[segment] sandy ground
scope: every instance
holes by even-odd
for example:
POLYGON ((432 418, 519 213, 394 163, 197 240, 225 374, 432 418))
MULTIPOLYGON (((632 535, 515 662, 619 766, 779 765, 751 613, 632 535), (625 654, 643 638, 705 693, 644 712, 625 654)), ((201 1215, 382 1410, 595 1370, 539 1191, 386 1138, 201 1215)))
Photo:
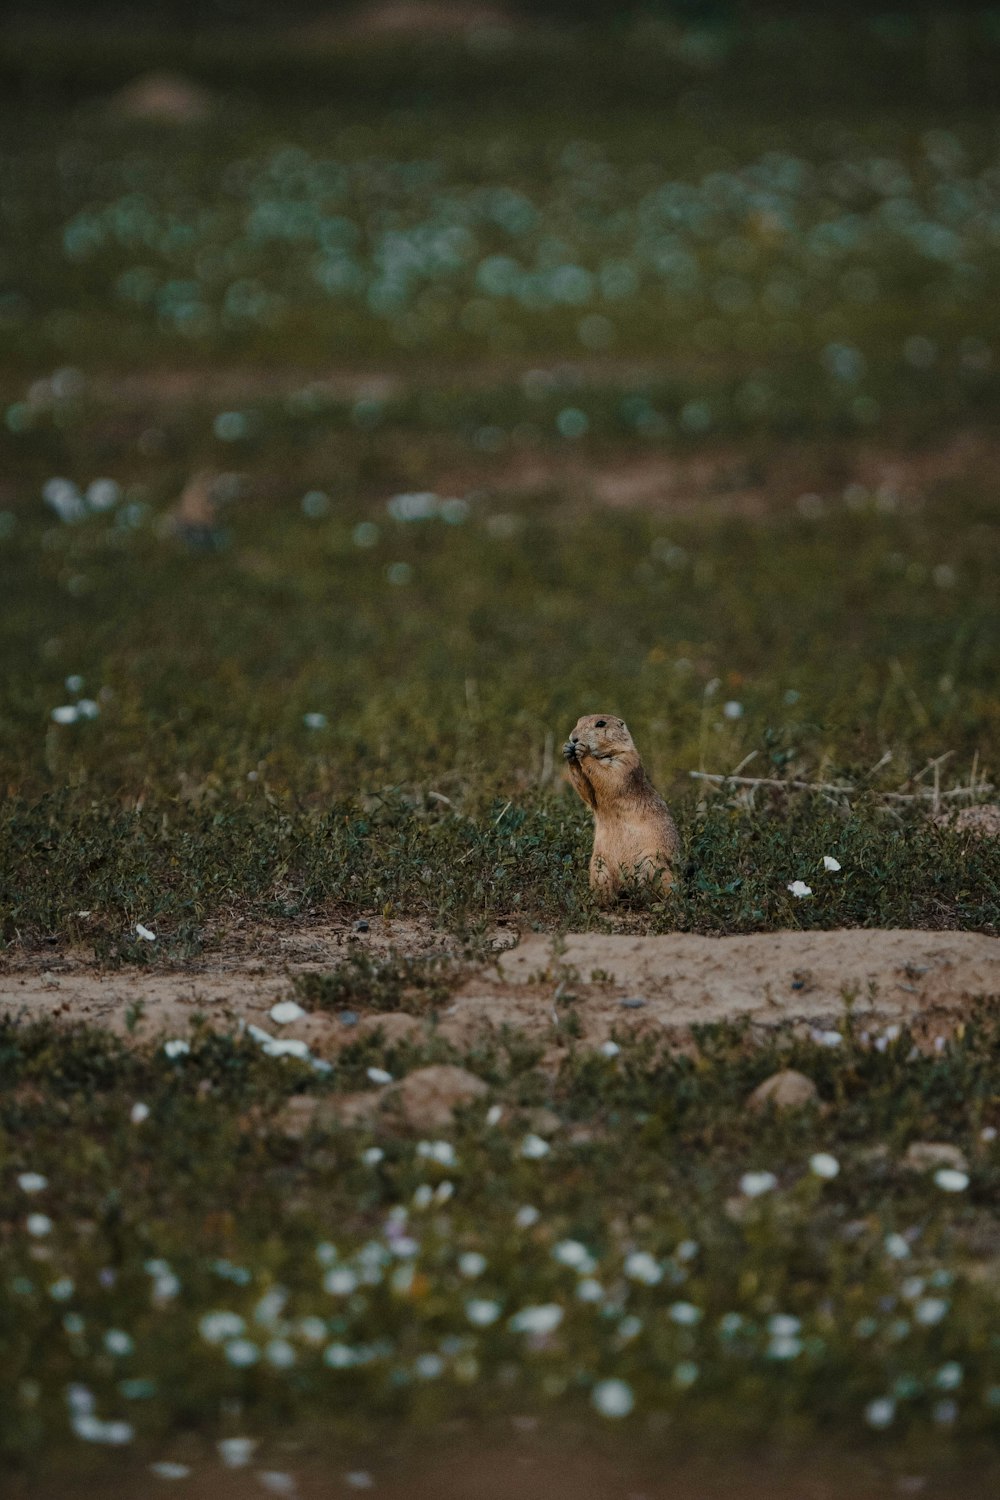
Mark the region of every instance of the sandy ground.
POLYGON ((281 1026, 267 1014, 276 1001, 291 997, 295 974, 331 971, 354 949, 418 953, 442 949, 442 939, 412 923, 373 920, 366 934, 334 924, 220 941, 209 959, 171 970, 133 967, 103 972, 78 953, 14 962, 0 978, 0 1015, 94 1024, 141 1037, 184 1036, 196 1016, 225 1031, 250 1022, 282 1037, 305 1040, 317 1057, 333 1057, 341 1047, 381 1025, 389 1041, 432 1032, 462 1047, 484 1033, 509 1025, 553 1045, 561 1041, 570 1013, 579 1043, 593 1045, 636 1028, 679 1039, 692 1025, 744 1018, 764 1029, 788 1021, 820 1032, 836 1027, 849 1003, 856 1017, 876 1027, 905 1021, 927 1036, 950 1033, 977 999, 1000 1003, 1000 940, 980 933, 861 930, 791 932, 720 938, 680 934, 651 936, 593 933, 553 936, 498 934, 495 962, 466 970, 450 996, 432 1017, 416 995, 410 1009, 378 1014, 353 1001, 350 1015, 316 1011, 281 1026))

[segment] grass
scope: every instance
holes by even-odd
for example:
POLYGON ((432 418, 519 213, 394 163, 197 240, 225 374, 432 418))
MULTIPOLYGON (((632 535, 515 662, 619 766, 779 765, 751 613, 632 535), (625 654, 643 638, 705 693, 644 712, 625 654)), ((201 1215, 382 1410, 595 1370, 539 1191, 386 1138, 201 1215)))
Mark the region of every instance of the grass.
POLYGON ((127 973, 129 1041, 29 1022, 0 1024, 0 1453, 22 1475, 81 1469, 82 1438, 202 1464, 217 1438, 317 1433, 363 1467, 392 1443, 534 1412, 580 1437, 604 1399, 635 1402, 622 1430, 653 1451, 814 1443, 819 1432, 917 1476, 991 1454, 1000 1379, 995 1335, 996 1019, 974 1006, 950 1046, 927 1057, 906 1033, 823 1048, 788 1031, 704 1030, 689 1057, 623 1039, 617 1057, 575 1048, 573 1008, 562 995, 558 1074, 514 1032, 462 1054, 438 1038, 390 1046, 379 1032, 347 1048, 329 1076, 195 1026, 188 1051, 170 1059, 143 1032, 145 971, 225 945, 228 926, 393 914, 436 930, 451 960, 393 955, 301 981, 309 1007, 434 1013, 501 920, 522 931, 602 926, 723 933, 845 926, 1000 928, 999 848, 927 817, 991 793, 998 779, 1000 531, 995 491, 997 288, 993 32, 979 23, 961 103, 930 97, 917 33, 848 29, 825 53, 820 28, 740 34, 707 56, 700 43, 622 39, 611 64, 590 38, 539 38, 505 53, 226 50, 202 40, 182 61, 220 95, 210 121, 174 130, 117 120, 105 98, 157 54, 144 39, 74 46, 74 75, 52 37, 3 51, 5 151, 0 454, 0 933, 7 962, 72 947, 127 973), (558 747, 581 712, 623 713, 684 837, 683 871, 671 900, 607 914, 587 892, 588 813, 560 780, 558 747), (470 1067, 492 1090, 428 1156, 404 1128, 352 1133, 324 1114, 303 1140, 284 1129, 289 1096, 336 1096, 440 1060, 470 1067), (816 1079, 820 1104, 790 1117, 749 1116, 750 1089, 786 1064, 816 1079), (900 1163, 919 1139, 960 1147, 970 1182, 953 1192, 900 1163), (768 781, 851 785, 850 794, 693 781, 737 768, 768 781), (547 1336, 509 1326, 518 1310, 552 1306, 563 1314, 547 1336), (556 1117, 547 1154, 521 1154, 542 1109, 556 1117), (177 497, 200 474, 214 505, 178 516, 177 497), (647 500, 610 503, 614 483, 643 473, 647 500), (739 1187, 745 1172, 775 1174, 759 1198, 739 1187), (834 1178, 809 1167, 817 1151, 837 1158, 834 1178))
POLYGON ((737 1028, 704 1028, 690 1057, 624 1038, 617 1059, 568 1049, 555 1079, 516 1038, 463 1056, 440 1042, 367 1050, 322 1080, 295 1062, 268 1062, 251 1043, 205 1032, 175 1061, 148 1044, 128 1048, 100 1033, 5 1023, 0 1038, 4 1156, 0 1273, 4 1284, 3 1455, 15 1469, 61 1451, 67 1391, 86 1389, 100 1421, 128 1421, 140 1457, 163 1456, 191 1429, 204 1465, 210 1440, 227 1432, 270 1441, 290 1422, 307 1431, 334 1402, 338 1417, 327 1436, 339 1458, 362 1453, 384 1427, 424 1433, 454 1414, 474 1421, 534 1407, 577 1420, 602 1378, 626 1380, 636 1405, 627 1430, 648 1440, 668 1421, 673 1447, 724 1431, 731 1449, 761 1437, 792 1443, 816 1421, 906 1465, 935 1463, 960 1433, 967 1455, 993 1432, 1000 1377, 994 1322, 995 1195, 1000 1181, 995 1132, 996 1021, 974 1013, 945 1053, 919 1054, 906 1033, 876 1050, 848 1025, 840 1048, 820 1047, 784 1031, 758 1042, 737 1028), (409 1133, 382 1126, 377 1139, 329 1123, 317 1126, 302 1145, 283 1134, 282 1107, 289 1095, 351 1088, 373 1060, 398 1073, 440 1058, 462 1062, 490 1083, 490 1097, 468 1111, 427 1158, 409 1133), (816 1080, 820 1102, 792 1115, 747 1115, 746 1094, 779 1066, 797 1066, 816 1080), (953 1193, 900 1163, 909 1142, 952 1142, 970 1159, 971 1186, 953 1193), (542 1338, 509 1327, 521 1308, 562 1308, 559 1329, 542 1338), (547 1155, 531 1160, 522 1151, 538 1103, 553 1113, 547 1155), (819 1150, 835 1157, 840 1173, 825 1179, 809 1163, 819 1150), (746 1172, 774 1174, 758 1197, 746 1172), (501 1124, 483 1123, 493 1104, 503 1107, 501 1124), (129 1120, 134 1102, 149 1109, 141 1124, 129 1120))

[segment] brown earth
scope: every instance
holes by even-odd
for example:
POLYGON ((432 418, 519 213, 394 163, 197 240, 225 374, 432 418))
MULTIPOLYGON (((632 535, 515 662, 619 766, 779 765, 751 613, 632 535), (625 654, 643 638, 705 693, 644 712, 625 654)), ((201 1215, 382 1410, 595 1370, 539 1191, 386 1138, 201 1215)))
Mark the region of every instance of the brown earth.
POLYGON ((578 1043, 592 1046, 637 1029, 682 1042, 692 1025, 744 1018, 763 1029, 788 1021, 820 1033, 835 1030, 849 1006, 862 1025, 910 1024, 924 1038, 949 1033, 978 999, 1000 1003, 1000 939, 977 933, 855 929, 824 932, 787 932, 719 938, 682 934, 643 936, 601 933, 498 936, 495 962, 462 971, 451 996, 432 1013, 418 995, 387 1015, 350 1001, 353 1017, 346 1023, 333 1011, 312 1011, 282 1026, 269 1018, 271 1005, 290 997, 295 974, 331 971, 352 951, 447 952, 446 941, 418 924, 372 919, 368 933, 358 934, 347 924, 298 929, 283 935, 219 935, 212 959, 175 968, 132 967, 103 971, 76 953, 14 961, 0 977, 0 1016, 89 1023, 141 1038, 184 1036, 196 1016, 222 1031, 250 1023, 281 1039, 303 1040, 317 1057, 334 1057, 342 1046, 381 1026, 387 1043, 434 1034, 462 1048, 487 1032, 512 1026, 556 1050, 565 1044, 569 1018, 578 1043))

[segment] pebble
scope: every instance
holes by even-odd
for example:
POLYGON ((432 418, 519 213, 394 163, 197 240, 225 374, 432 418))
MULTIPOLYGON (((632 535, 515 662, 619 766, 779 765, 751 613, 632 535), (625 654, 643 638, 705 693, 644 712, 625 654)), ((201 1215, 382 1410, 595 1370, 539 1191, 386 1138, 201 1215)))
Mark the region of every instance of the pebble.
POLYGON ((338 1013, 338 1019, 344 1027, 352 1027, 357 1025, 359 1020, 358 1013, 350 1010, 346 1010, 338 1013))
POLYGON ((622 999, 621 1006, 627 1009, 637 1009, 644 1008, 647 1003, 644 997, 633 996, 622 999))
POLYGON ((368 921, 364 919, 358 919, 355 923, 354 931, 361 933, 367 933, 370 929, 370 925, 368 921))

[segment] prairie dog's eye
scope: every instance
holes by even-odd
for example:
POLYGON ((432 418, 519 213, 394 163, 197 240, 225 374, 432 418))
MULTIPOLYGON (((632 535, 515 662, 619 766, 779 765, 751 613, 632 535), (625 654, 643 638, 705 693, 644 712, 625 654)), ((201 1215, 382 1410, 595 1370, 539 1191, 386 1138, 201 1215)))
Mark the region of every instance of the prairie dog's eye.
POLYGON ((601 728, 606 727, 607 720, 606 722, 604 719, 596 721, 595 727, 601 728))

